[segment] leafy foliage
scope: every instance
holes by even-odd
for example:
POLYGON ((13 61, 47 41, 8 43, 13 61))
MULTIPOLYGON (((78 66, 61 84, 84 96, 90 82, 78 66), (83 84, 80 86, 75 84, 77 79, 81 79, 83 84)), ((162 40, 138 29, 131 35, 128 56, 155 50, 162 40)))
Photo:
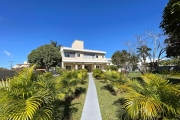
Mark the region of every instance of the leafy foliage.
POLYGON ((134 119, 150 119, 148 120, 157 119, 176 119, 180 112, 180 99, 179 101, 180 95, 179 85, 173 85, 159 75, 151 74, 146 74, 142 76, 144 82, 140 82, 136 80, 129 80, 123 85, 119 86, 119 87, 123 92, 121 93, 121 97, 124 108, 125 108, 133 120, 134 119))
POLYGON ((142 62, 145 63, 146 63, 146 58, 152 55, 148 52, 151 51, 151 48, 149 48, 145 45, 144 45, 142 46, 141 46, 138 48, 137 49, 138 56, 142 58, 143 59, 142 62))
POLYGON ((101 69, 95 68, 97 69, 93 69, 93 77, 97 79, 102 79, 103 77, 103 71, 101 69))
POLYGON ((71 101, 76 97, 77 91, 77 89, 79 93, 81 89, 77 86, 84 80, 82 80, 87 78, 87 72, 86 70, 74 71, 65 71, 61 76, 55 77, 53 76, 51 72, 42 73, 40 74, 34 71, 35 65, 31 66, 33 67, 23 69, 12 78, 10 78, 0 82, 0 119, 4 120, 8 119, 13 120, 49 120, 54 119, 52 120, 61 119, 65 119, 68 112, 69 106, 71 106, 71 101))
POLYGON ((88 76, 87 71, 86 69, 80 69, 82 70, 78 70, 78 78, 79 78, 81 83, 84 84, 86 79, 87 79, 88 76))
POLYGON ((130 54, 125 50, 121 50, 123 51, 115 51, 117 52, 113 53, 112 58, 112 62, 113 64, 118 66, 119 67, 124 67, 126 63, 129 59, 130 54))
POLYGON ((57 83, 56 86, 58 90, 59 88, 58 94, 58 98, 63 100, 64 98, 64 100, 73 99, 75 96, 75 92, 78 88, 78 85, 84 82, 84 80, 82 80, 87 78, 87 71, 83 70, 79 71, 72 70, 74 71, 68 71, 64 72, 61 76, 57 78, 56 83, 57 83))
POLYGON ((46 45, 41 46, 34 50, 32 50, 32 51, 28 56, 28 62, 30 63, 37 64, 37 68, 38 67, 46 68, 48 71, 50 67, 54 67, 60 63, 61 59, 61 54, 59 48, 54 46, 50 44, 48 44, 46 45))
POLYGON ((146 62, 146 58, 151 56, 151 54, 149 53, 151 50, 151 48, 149 48, 145 45, 142 46, 138 47, 140 48, 137 48, 138 57, 143 59, 140 59, 143 65, 142 66, 142 71, 140 68, 140 72, 143 74, 147 72, 146 67, 147 67, 146 62))
POLYGON ((166 53, 168 57, 174 56, 172 57, 179 56, 180 54, 180 44, 179 40, 180 34, 180 16, 179 18, 180 10, 180 1, 178 0, 169 0, 169 1, 165 8, 164 7, 163 15, 163 19, 161 23, 160 22, 160 27, 163 28, 165 34, 169 36, 168 37, 165 41, 167 45, 166 53))
POLYGON ((54 88, 54 84, 53 80, 50 79, 50 77, 40 76, 34 76, 33 71, 35 66, 30 67, 32 68, 26 68, 20 71, 21 72, 12 78, 7 80, 0 83, 0 119, 9 119, 13 120, 20 119, 26 120, 33 119, 38 119, 40 115, 41 116, 41 120, 45 120, 50 119, 53 111, 51 105, 52 101, 54 98, 55 91, 54 88))
POLYGON ((107 65, 105 69, 107 70, 118 71, 118 67, 114 65, 108 65, 108 67, 107 65))
POLYGON ((56 72, 60 75, 61 75, 67 70, 64 68, 60 67, 56 67, 56 72))
POLYGON ((103 79, 105 83, 108 83, 109 90, 110 88, 111 90, 113 93, 114 94, 118 94, 116 93, 120 92, 119 86, 125 83, 127 80, 128 79, 125 74, 121 73, 123 72, 120 73, 116 71, 106 71, 108 72, 104 72, 104 78, 103 79))
POLYGON ((112 58, 112 63, 115 65, 119 68, 121 67, 125 68, 129 68, 129 66, 133 66, 136 67, 138 62, 138 60, 137 56, 133 55, 132 55, 128 52, 125 50, 121 50, 123 51, 117 51, 114 53, 113 54, 111 60, 112 58))

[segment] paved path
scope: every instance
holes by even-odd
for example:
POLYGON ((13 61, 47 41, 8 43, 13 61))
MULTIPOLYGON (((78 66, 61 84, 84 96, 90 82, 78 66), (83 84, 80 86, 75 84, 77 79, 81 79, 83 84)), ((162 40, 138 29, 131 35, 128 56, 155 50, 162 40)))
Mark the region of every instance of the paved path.
POLYGON ((89 73, 89 82, 88 89, 86 97, 85 102, 82 113, 81 120, 102 120, 101 114, 100 111, 98 99, 96 89, 92 75, 92 73, 89 73))

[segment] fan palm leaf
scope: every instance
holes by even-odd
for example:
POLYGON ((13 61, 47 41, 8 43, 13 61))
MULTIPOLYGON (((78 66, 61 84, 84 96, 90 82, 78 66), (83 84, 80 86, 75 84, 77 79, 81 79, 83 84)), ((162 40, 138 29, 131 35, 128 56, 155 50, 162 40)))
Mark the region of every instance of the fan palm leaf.
POLYGON ((34 70, 35 65, 29 68, 26 68, 20 71, 17 75, 12 78, 5 81, 0 82, 0 119, 21 120, 30 120, 37 119, 46 120, 51 118, 52 112, 53 111, 51 107, 50 106, 54 97, 54 88, 53 90, 54 85, 53 81, 42 76, 40 77, 35 77, 33 72, 34 70), (42 116, 41 117, 41 118, 38 117, 42 116))
POLYGON ((159 75, 151 74, 146 74, 142 76, 143 82, 140 82, 136 80, 130 80, 124 85, 119 86, 119 88, 124 92, 122 93, 121 94, 121 98, 123 101, 123 105, 133 120, 134 119, 147 119, 151 120, 160 118, 167 118, 171 119, 175 116, 179 114, 180 114, 180 102, 179 97, 180 99, 180 93, 179 86, 177 85, 173 85, 167 80, 163 78, 159 75))

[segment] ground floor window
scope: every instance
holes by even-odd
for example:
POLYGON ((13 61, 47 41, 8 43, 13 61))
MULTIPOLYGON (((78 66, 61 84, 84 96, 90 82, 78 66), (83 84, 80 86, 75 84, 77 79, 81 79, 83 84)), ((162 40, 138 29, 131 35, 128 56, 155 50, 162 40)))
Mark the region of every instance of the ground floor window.
POLYGON ((81 65, 78 65, 78 70, 82 69, 81 65))
POLYGON ((98 65, 96 65, 96 68, 100 69, 100 66, 98 65))
POLYGON ((66 70, 71 70, 71 66, 70 65, 66 65, 66 70))

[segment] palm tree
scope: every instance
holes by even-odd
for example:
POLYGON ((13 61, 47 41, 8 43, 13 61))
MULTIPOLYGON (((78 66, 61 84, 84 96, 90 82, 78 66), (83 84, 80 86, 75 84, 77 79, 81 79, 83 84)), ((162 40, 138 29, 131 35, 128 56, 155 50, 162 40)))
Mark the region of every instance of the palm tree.
POLYGON ((144 46, 139 46, 141 47, 137 48, 137 51, 138 55, 136 55, 140 58, 139 59, 142 63, 142 71, 139 71, 143 74, 147 71, 146 68, 146 58, 151 56, 149 52, 153 49, 149 48, 145 45, 142 45, 144 46), (142 58, 142 59, 141 60, 141 58, 142 58))
POLYGON ((150 56, 149 50, 150 51, 153 49, 146 47, 148 46, 144 45, 142 47, 141 45, 138 49, 137 47, 138 51, 137 49, 138 56, 142 58, 144 60, 141 62, 146 63, 146 59, 149 55, 150 56))
MULTIPOLYGON (((54 41, 50 40, 50 45, 55 46, 53 47, 57 48, 60 52, 62 45, 58 45, 57 41, 54 41)), ((59 57, 61 58, 58 64, 58 66, 60 66, 62 61, 62 56, 59 57)))
POLYGON ((143 82, 140 82, 136 80, 130 80, 123 85, 119 86, 119 87, 123 92, 121 93, 121 97, 122 103, 124 107, 127 111, 132 119, 143 119, 147 120, 164 119, 179 119, 178 116, 180 113, 180 86, 178 85, 173 85, 159 75, 151 74, 146 74, 142 76, 143 82))
POLYGON ((61 77, 58 77, 56 81, 56 86, 58 90, 59 88, 59 95, 58 93, 59 99, 70 100, 68 99, 73 99, 75 97, 74 94, 76 90, 78 85, 81 81, 81 80, 78 76, 78 71, 67 71, 63 73, 61 77))
POLYGON ((60 50, 62 45, 58 45, 57 42, 58 41, 54 41, 50 40, 50 44, 55 47, 59 49, 57 50, 60 50))
POLYGON ((54 87, 55 85, 51 77, 43 76, 45 75, 39 76, 35 75, 34 70, 35 65, 29 68, 25 68, 18 74, 12 78, 0 82, 0 119, 4 120, 6 119, 17 120, 34 120, 32 119, 44 120, 51 119, 53 111, 52 106, 52 101, 54 100, 55 92, 54 87))

